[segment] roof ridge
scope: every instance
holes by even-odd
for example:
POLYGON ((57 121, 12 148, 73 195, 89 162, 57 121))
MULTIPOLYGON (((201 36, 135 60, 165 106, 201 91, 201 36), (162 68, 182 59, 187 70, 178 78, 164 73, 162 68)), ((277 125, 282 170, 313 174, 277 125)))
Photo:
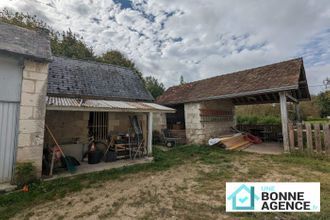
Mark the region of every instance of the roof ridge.
POLYGON ((48 29, 45 27, 35 27, 34 29, 26 27, 21 26, 16 24, 7 23, 2 21, 0 21, 0 25, 4 25, 17 28, 18 29, 24 30, 25 31, 29 31, 29 32, 44 36, 48 38, 50 37, 49 34, 49 29, 48 29))
POLYGON ((127 67, 117 65, 113 64, 106 63, 98 61, 85 59, 73 58, 64 56, 54 55, 52 56, 54 57, 66 59, 75 60, 81 62, 85 62, 98 64, 103 65, 110 66, 114 67, 128 70, 134 73, 135 72, 131 69, 127 67))
POLYGON ((280 63, 290 62, 296 60, 303 60, 303 58, 301 57, 296 57, 298 58, 293 58, 288 60, 284 60, 274 63, 268 64, 261 66, 250 68, 240 70, 223 74, 218 75, 204 79, 202 79, 186 83, 182 85, 178 85, 172 86, 167 89, 170 89, 176 87, 181 87, 186 85, 190 85, 204 81, 212 79, 219 77, 227 76, 229 75, 236 74, 241 72, 246 71, 257 69, 264 68, 273 65, 282 64, 280 63))

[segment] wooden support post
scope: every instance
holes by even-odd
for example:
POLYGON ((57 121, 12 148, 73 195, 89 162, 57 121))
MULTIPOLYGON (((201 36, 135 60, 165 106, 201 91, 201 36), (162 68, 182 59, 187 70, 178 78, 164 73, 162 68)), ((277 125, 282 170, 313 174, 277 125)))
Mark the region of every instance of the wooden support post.
POLYGON ((154 113, 150 112, 148 114, 148 140, 147 144, 148 152, 148 156, 152 156, 152 135, 153 127, 152 129, 153 121, 153 114, 154 113))
POLYGON ((288 126, 289 130, 289 138, 290 150, 292 153, 295 149, 295 145, 294 130, 292 122, 291 124, 290 122, 288 126))
POLYGON ((323 124, 324 138, 325 150, 326 154, 330 155, 330 130, 329 128, 330 124, 323 124))
POLYGON ((297 104, 296 102, 295 107, 296 118, 299 123, 302 121, 301 118, 300 108, 300 104, 298 102, 297 104))
POLYGON ((299 151, 303 152, 304 148, 303 150, 303 130, 302 125, 303 124, 299 123, 297 125, 297 135, 298 145, 299 151))
POLYGON ((321 139, 320 130, 320 124, 314 124, 315 141, 315 146, 317 153, 322 153, 321 139))
POLYGON ((283 142, 284 152, 289 152, 289 143, 288 126, 288 116, 287 107, 286 92, 281 92, 279 93, 280 99, 281 119, 282 126, 282 130, 283 142))
POLYGON ((313 153, 313 148, 312 133, 311 125, 310 123, 306 123, 306 131, 307 147, 307 151, 309 154, 313 153))

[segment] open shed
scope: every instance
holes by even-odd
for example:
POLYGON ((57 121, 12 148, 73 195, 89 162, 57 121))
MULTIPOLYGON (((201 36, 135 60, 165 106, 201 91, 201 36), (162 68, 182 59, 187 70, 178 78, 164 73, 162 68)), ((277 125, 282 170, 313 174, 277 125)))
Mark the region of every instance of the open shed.
MULTIPOLYGON (((64 152, 81 162, 82 167, 86 170, 88 165, 85 157, 94 143, 97 150, 102 151, 103 160, 106 160, 106 154, 109 150, 115 152, 116 159, 134 159, 152 155, 152 137, 153 113, 172 113, 176 110, 158 104, 152 103, 153 98, 145 88, 141 79, 131 70, 127 68, 97 62, 72 59, 61 57, 53 57, 53 61, 49 65, 49 69, 48 88, 46 100, 46 113, 45 122, 62 147, 64 152)), ((45 129, 44 150, 44 158, 51 158, 47 154, 47 149, 51 149, 54 145, 54 141, 49 132, 45 129)), ((43 167, 46 176, 49 172, 47 167, 43 167)), ((43 164, 51 164, 47 162, 43 164)))
MULTIPOLYGON (((176 114, 169 114, 166 116, 166 127, 170 129, 184 129, 188 143, 204 144, 209 138, 224 135, 230 133, 231 127, 235 125, 234 107, 237 105, 242 105, 272 103, 280 103, 281 109, 282 130, 284 150, 289 151, 288 128, 288 121, 287 102, 292 102, 299 106, 299 102, 305 100, 310 100, 310 96, 302 57, 290 60, 255 68, 222 75, 177 86, 170 87, 164 94, 157 99, 157 103, 177 109, 176 114)), ((165 122, 162 126, 165 128, 165 122)))

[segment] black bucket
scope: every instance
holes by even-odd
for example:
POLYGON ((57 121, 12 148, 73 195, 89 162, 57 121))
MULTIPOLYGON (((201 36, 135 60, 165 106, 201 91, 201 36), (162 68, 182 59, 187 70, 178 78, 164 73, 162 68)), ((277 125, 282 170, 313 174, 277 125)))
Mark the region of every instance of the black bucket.
POLYGON ((102 158, 102 152, 97 150, 93 151, 90 151, 88 154, 88 163, 91 164, 96 164, 100 162, 102 158))
POLYGON ((105 156, 105 162, 113 162, 117 160, 117 153, 114 151, 108 151, 106 155, 105 156))

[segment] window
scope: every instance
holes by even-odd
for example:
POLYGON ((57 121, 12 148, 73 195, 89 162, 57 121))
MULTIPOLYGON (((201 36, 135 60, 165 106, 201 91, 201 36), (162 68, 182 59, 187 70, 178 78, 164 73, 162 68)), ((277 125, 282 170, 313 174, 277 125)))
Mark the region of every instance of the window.
POLYGON ((106 140, 108 135, 108 112, 92 112, 90 113, 89 124, 89 134, 94 136, 95 140, 106 140))

